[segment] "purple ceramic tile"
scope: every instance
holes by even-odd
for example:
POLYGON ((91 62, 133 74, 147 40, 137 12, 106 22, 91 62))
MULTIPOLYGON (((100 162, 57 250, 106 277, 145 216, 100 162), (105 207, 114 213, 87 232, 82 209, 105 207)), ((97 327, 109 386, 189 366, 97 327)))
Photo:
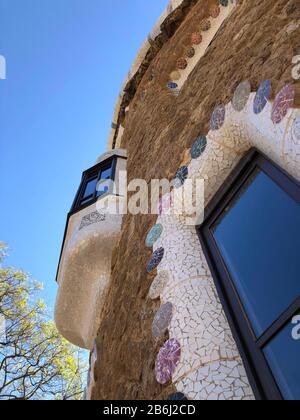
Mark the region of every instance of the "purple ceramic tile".
POLYGON ((161 349, 157 357, 155 371, 157 381, 161 384, 165 384, 170 381, 180 361, 181 353, 181 349, 180 344, 176 339, 171 339, 165 343, 165 344, 161 349))
POLYGON ((290 108, 292 108, 294 104, 295 94, 295 89, 294 85, 290 84, 286 85, 285 85, 277 95, 273 104, 272 115, 271 117, 274 124, 278 124, 284 119, 288 112, 290 108))
POLYGON ((225 121, 225 117, 226 113, 225 107, 223 105, 219 105, 221 106, 216 107, 213 112, 212 114, 211 121, 211 129, 214 130, 219 130, 223 125, 225 121))

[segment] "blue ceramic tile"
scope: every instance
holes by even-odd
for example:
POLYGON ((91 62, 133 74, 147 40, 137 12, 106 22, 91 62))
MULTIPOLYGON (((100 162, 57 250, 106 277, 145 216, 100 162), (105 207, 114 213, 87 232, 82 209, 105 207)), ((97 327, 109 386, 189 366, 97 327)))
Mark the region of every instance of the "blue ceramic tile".
POLYGON ((196 159, 200 157, 202 155, 206 148, 207 144, 207 140, 206 136, 200 136, 196 141, 192 147, 191 151, 191 155, 192 159, 196 159))
POLYGON ((167 88, 171 90, 174 90, 178 88, 178 84, 174 82, 170 82, 167 84, 167 88))
POLYGON ((188 177, 188 168, 185 166, 184 166, 177 170, 175 177, 173 181, 173 184, 175 188, 180 188, 184 183, 188 177))
POLYGON ((271 82, 270 80, 266 80, 261 83, 261 84, 256 94, 253 105, 254 113, 257 114, 261 113, 265 107, 271 95, 271 82))
POLYGON ((152 255, 152 256, 147 265, 147 272, 150 273, 155 270, 162 260, 164 256, 164 250, 163 248, 159 248, 159 249, 155 251, 152 255))
POLYGON ((179 58, 177 61, 177 69, 180 70, 185 70, 187 68, 188 64, 187 60, 186 59, 182 57, 183 58, 179 58))
POLYGON ((172 401, 172 400, 177 401, 181 401, 188 400, 184 394, 179 392, 178 392, 176 393, 175 393, 169 396, 167 400, 172 401))
POLYGON ((146 243, 145 241, 147 247, 151 248, 160 237, 163 231, 163 228, 161 224, 156 224, 156 225, 152 227, 152 228, 149 232, 146 239, 146 243))

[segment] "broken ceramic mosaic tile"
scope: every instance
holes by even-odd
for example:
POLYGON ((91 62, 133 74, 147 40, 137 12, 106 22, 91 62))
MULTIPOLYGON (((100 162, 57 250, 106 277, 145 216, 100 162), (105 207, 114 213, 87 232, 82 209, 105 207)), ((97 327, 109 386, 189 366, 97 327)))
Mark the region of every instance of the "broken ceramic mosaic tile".
POLYGON ((152 328, 152 333, 154 338, 158 338, 164 335, 168 328, 171 322, 173 313, 173 305, 169 302, 161 306, 155 317, 153 321, 152 328))
POLYGON ((170 381, 180 361, 181 353, 181 347, 179 342, 174 339, 169 339, 161 349, 157 357, 155 368, 155 373, 157 381, 161 384, 165 384, 170 381))
POLYGON ((215 108, 212 114, 211 121, 210 126, 211 124, 211 129, 215 131, 220 129, 223 125, 225 120, 226 111, 224 105, 220 105, 215 108))
POLYGON ((234 109, 238 112, 241 112, 246 106, 249 99, 249 97, 251 93, 251 85, 249 81, 242 81, 238 86, 235 91, 232 101, 232 105, 234 109))
POLYGON ((147 272, 150 273, 155 270, 162 260, 164 256, 164 249, 162 248, 160 248, 153 253, 151 258, 148 263, 147 268, 147 272))
POLYGON ((155 243, 160 237, 163 231, 163 227, 161 224, 157 224, 152 227, 147 236, 146 239, 145 243, 147 247, 152 248, 155 243))
POLYGON ((192 159, 196 159, 200 157, 202 155, 206 148, 207 144, 207 140, 206 136, 200 136, 196 141, 192 147, 191 151, 191 155, 192 159))
POLYGON ((274 101, 272 111, 272 120, 274 124, 279 124, 285 117, 290 109, 291 108, 292 108, 294 104, 295 94, 295 89, 294 85, 290 84, 288 84, 283 87, 277 95, 274 101))
POLYGON ((271 82, 270 80, 266 80, 261 83, 261 84, 256 94, 253 105, 253 109, 255 114, 260 114, 264 109, 269 99, 270 99, 272 87, 271 89, 271 82))
POLYGON ((159 272, 159 273, 154 280, 151 286, 149 293, 149 298, 153 300, 154 300, 158 299, 163 292, 169 280, 169 275, 168 271, 164 270, 159 272))
POLYGON ((173 180, 173 184, 175 188, 180 188, 185 182, 188 177, 188 167, 184 166, 180 168, 179 168, 175 175, 174 179, 173 180))

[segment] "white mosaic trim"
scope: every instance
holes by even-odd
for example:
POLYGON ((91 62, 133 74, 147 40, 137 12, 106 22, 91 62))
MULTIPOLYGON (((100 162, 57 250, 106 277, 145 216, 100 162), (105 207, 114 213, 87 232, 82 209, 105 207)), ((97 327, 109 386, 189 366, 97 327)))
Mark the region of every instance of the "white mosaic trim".
POLYGON ((254 400, 253 392, 249 385, 246 373, 244 367, 236 361, 222 361, 210 364, 193 372, 193 373, 177 383, 176 385, 179 392, 182 392, 189 396, 192 400, 254 400))
MULTIPOLYGON (((162 303, 171 302, 174 306, 174 315, 169 330, 170 337, 180 341, 182 348, 181 360, 172 379, 178 391, 183 393, 191 400, 250 400, 254 398, 244 367, 221 304, 206 260, 199 241, 195 228, 185 225, 185 217, 180 217, 164 215, 159 217, 157 222, 163 225, 163 234, 155 244, 154 249, 161 247, 165 248, 165 256, 158 269, 169 271, 169 280, 161 296, 162 303)), ((203 178, 205 182, 205 205, 211 199, 243 156, 251 147, 255 147, 265 154, 298 180, 300 180, 300 110, 292 109, 280 124, 274 125, 271 119, 272 104, 268 103, 262 113, 255 115, 253 109, 254 92, 252 93, 243 112, 236 112, 230 103, 226 107, 226 118, 223 127, 217 131, 210 131, 207 136, 208 144, 206 150, 200 158, 191 161, 189 165, 189 179, 203 178)), ((195 109, 195 120, 199 111, 195 109)))

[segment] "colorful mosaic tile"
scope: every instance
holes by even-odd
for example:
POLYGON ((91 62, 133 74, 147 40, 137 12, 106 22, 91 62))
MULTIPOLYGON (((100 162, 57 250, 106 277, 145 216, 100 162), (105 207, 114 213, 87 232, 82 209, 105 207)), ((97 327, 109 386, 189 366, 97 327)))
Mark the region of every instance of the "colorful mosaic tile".
POLYGON ((155 243, 160 237, 163 231, 163 227, 161 224, 157 224, 151 228, 146 238, 145 244, 146 242, 146 246, 152 248, 155 243))
POLYGON ((173 184, 175 188, 180 188, 185 182, 188 177, 188 168, 185 166, 184 166, 177 170, 175 177, 173 181, 173 184))
POLYGON ((201 44, 203 38, 202 37, 201 33, 200 32, 196 32, 194 33, 193 33, 191 37, 191 41, 193 45, 197 45, 201 44))
POLYGON ((244 81, 238 85, 234 94, 232 101, 232 105, 235 110, 239 112, 241 112, 246 106, 249 99, 250 93, 251 95, 251 85, 249 81, 244 81))
POLYGON ((191 151, 191 155, 192 159, 196 159, 200 157, 202 155, 206 148, 207 144, 207 140, 206 136, 200 136, 196 141, 192 147, 191 151))
POLYGON ((155 316, 152 326, 152 333, 154 338, 158 338, 164 335, 168 328, 172 320, 173 310, 173 306, 171 303, 167 303, 161 306, 161 307, 155 316))
POLYGON ((188 58, 193 58, 195 54, 195 49, 192 47, 191 47, 187 50, 186 54, 188 58))
POLYGON ((159 299, 164 290, 169 280, 169 275, 168 271, 164 270, 161 270, 154 280, 149 291, 149 298, 153 300, 159 299))
POLYGON ((188 400, 184 394, 179 392, 175 393, 171 395, 167 398, 167 400, 172 401, 172 400, 177 401, 183 401, 188 400))
POLYGON ((206 19, 202 21, 200 25, 201 30, 204 31, 208 31, 211 27, 211 22, 208 20, 206 19))
POLYGON ((165 344, 161 349, 157 357, 155 368, 155 373, 157 381, 162 385, 167 383, 172 377, 180 361, 181 353, 181 349, 180 344, 176 339, 171 339, 165 343, 165 344))
POLYGON ((253 109, 255 114, 259 114, 262 112, 266 105, 271 95, 271 90, 272 90, 271 86, 271 82, 270 80, 266 80, 261 83, 261 84, 257 92, 254 100, 253 109))
POLYGON ((177 60, 177 68, 178 70, 182 70, 186 69, 186 68, 188 65, 188 63, 186 59, 185 58, 181 58, 177 60))
MULTIPOLYGON (((180 360, 172 379, 178 392, 182 392, 190 399, 252 399, 253 394, 246 375, 222 307, 217 295, 204 254, 197 244, 197 233, 185 229, 180 219, 164 217, 158 221, 164 225, 164 236, 165 256, 159 269, 167 269, 170 277, 167 286, 160 296, 163 303, 168 302, 173 303, 174 313, 169 329, 171 339, 175 337, 182 346, 180 360)), ((282 157, 281 161, 291 174, 299 178, 300 174, 299 140, 296 140, 295 132, 300 133, 300 110, 288 114, 291 118, 285 118, 284 125, 276 130, 272 130, 272 123, 269 117, 269 103, 266 107, 266 117, 254 118, 253 104, 248 101, 247 112, 242 116, 234 111, 231 106, 226 107, 226 119, 223 128, 218 132, 210 133, 207 139, 209 143, 205 151, 204 166, 202 160, 190 162, 189 177, 195 179, 200 177, 208 180, 206 192, 207 200, 214 196, 215 192, 230 173, 236 164, 236 153, 242 154, 251 147, 260 147, 270 156, 277 155, 282 157), (285 132, 285 145, 280 142, 285 132), (255 131, 255 136, 249 135, 255 131), (210 136, 214 141, 210 143, 210 136)))
POLYGON ((293 125, 293 135, 294 135, 296 139, 300 140, 300 114, 298 114, 298 115, 295 119, 293 125))
POLYGON ((168 89, 172 90, 176 90, 178 88, 178 84, 174 82, 168 82, 167 87, 168 89))
POLYGON ((163 248, 159 248, 159 249, 155 251, 152 255, 152 256, 147 265, 147 272, 150 273, 155 270, 162 260, 164 256, 164 250, 163 248))
POLYGON ((217 5, 213 6, 210 10, 210 16, 213 18, 217 18, 220 14, 220 7, 217 5))
POLYGON ((167 193, 169 194, 164 195, 160 200, 158 208, 158 212, 160 216, 167 214, 168 214, 172 205, 172 198, 171 194, 167 193))
POLYGON ((285 85, 277 95, 275 99, 273 104, 272 113, 271 117, 274 124, 278 124, 284 119, 288 112, 291 107, 293 107, 294 103, 295 95, 295 89, 294 85, 290 84, 286 85, 285 85))
POLYGON ((212 114, 211 121, 210 125, 212 130, 219 130, 223 125, 225 121, 226 111, 224 106, 222 105, 220 105, 215 108, 212 114))
POLYGON ((181 77, 181 73, 180 72, 176 70, 177 71, 173 71, 170 75, 170 79, 174 81, 176 81, 180 80, 181 77))

